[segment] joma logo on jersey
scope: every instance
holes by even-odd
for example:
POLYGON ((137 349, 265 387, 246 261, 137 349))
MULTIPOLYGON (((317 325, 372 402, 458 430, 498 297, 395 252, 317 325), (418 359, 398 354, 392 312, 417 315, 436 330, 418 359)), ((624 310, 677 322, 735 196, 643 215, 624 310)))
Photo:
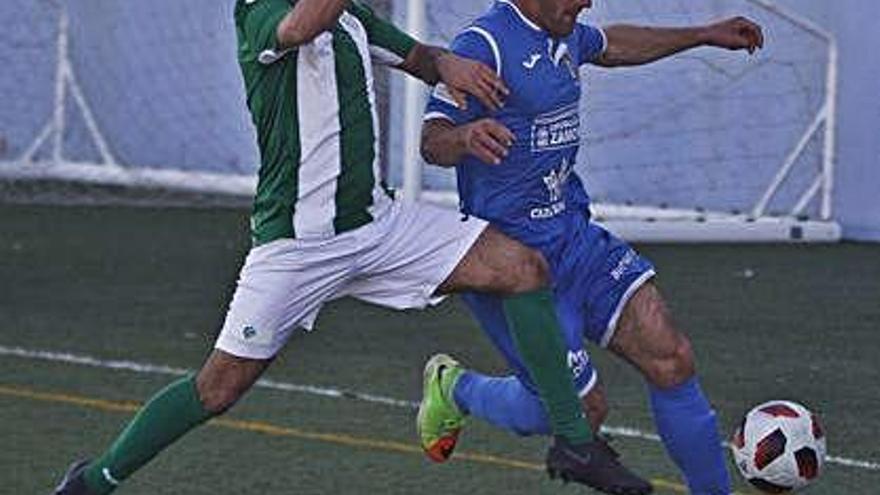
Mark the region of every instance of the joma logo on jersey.
POLYGON ((539 116, 534 120, 531 133, 532 139, 531 147, 533 152, 539 152, 563 149, 578 145, 580 138, 580 118, 577 103, 559 110, 539 116))

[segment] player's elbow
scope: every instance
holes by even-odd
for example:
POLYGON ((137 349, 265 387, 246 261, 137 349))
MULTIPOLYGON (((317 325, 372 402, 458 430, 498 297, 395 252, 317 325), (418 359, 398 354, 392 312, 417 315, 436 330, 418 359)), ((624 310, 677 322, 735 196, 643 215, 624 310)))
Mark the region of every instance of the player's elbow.
POLYGON ((529 292, 544 288, 548 286, 550 279, 550 271, 549 266, 545 259, 540 252, 534 250, 523 246, 516 256, 515 268, 510 271, 505 277, 507 282, 505 288, 505 292, 509 294, 520 294, 529 292))
POLYGON ((315 30, 309 30, 289 17, 283 20, 278 26, 276 30, 276 35, 279 47, 283 49, 290 49, 295 48, 307 43, 317 35, 319 31, 315 30))
POLYGON ((347 4, 347 0, 327 0, 323 6, 318 1, 304 4, 300 11, 296 5, 281 21, 276 28, 276 36, 280 49, 293 49, 311 42, 320 34, 333 28, 347 4))
POLYGON ((436 145, 432 139, 423 132, 420 144, 420 154, 422 158, 426 163, 431 164, 437 164, 436 145))

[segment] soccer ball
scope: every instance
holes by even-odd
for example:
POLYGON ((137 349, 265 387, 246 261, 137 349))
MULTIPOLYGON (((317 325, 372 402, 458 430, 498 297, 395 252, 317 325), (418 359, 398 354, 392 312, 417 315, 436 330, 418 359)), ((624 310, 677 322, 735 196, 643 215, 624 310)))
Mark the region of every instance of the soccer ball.
POLYGON ((761 404, 749 411, 732 437, 731 446, 736 465, 743 476, 754 486, 766 493, 784 493, 802 488, 816 480, 822 471, 826 450, 826 440, 824 431, 817 417, 802 405, 788 401, 775 400, 761 404))

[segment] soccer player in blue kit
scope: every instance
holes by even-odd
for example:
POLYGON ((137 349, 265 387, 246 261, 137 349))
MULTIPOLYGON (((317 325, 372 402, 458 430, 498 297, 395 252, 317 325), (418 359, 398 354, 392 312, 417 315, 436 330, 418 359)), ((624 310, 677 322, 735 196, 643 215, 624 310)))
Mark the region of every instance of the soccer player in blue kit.
MULTIPOLYGON (((590 0, 497 0, 487 13, 476 20, 453 40, 452 52, 483 62, 497 71, 510 90, 500 111, 490 111, 471 98, 465 106, 458 105, 444 86, 436 88, 428 105, 422 139, 422 153, 428 162, 444 166, 456 166, 462 213, 486 219, 510 236, 542 252, 550 264, 557 307, 575 383, 595 430, 607 411, 596 374, 583 347, 584 337, 632 363, 646 378, 656 427, 669 454, 682 472, 693 495, 727 495, 732 492, 713 410, 699 387, 690 341, 674 324, 654 280, 654 266, 613 234, 590 221, 589 198, 578 175, 573 170, 580 142, 579 102, 583 91, 579 70, 584 63, 608 67, 646 64, 700 45, 753 52, 764 44, 760 26, 742 16, 699 27, 665 28, 613 25, 603 29, 575 22, 579 13, 593 4, 590 0)), ((422 445, 427 449, 432 442, 443 441, 448 458, 465 417, 469 414, 519 434, 549 434, 547 420, 527 372, 515 350, 498 298, 473 292, 465 296, 466 303, 515 372, 511 377, 490 377, 466 369, 447 355, 436 355, 425 367, 425 391, 418 422, 422 445)), ((609 493, 649 493, 650 487, 628 484, 608 485, 581 478, 575 480, 609 493)), ((548 454, 548 467, 563 443, 557 442, 548 454)))

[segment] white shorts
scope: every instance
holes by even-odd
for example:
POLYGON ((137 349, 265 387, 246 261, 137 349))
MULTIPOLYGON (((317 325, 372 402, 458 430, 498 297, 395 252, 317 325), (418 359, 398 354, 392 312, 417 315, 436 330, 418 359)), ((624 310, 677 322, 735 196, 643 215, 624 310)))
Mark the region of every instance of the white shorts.
POLYGON ((465 220, 455 211, 430 205, 395 201, 385 214, 365 226, 328 239, 281 239, 251 249, 240 272, 237 287, 215 347, 234 356, 255 359, 268 359, 276 355, 296 328, 311 330, 322 306, 328 301, 348 296, 395 309, 420 308, 440 302, 443 298, 434 295, 435 290, 450 274, 487 226, 485 221, 472 217, 465 220))

